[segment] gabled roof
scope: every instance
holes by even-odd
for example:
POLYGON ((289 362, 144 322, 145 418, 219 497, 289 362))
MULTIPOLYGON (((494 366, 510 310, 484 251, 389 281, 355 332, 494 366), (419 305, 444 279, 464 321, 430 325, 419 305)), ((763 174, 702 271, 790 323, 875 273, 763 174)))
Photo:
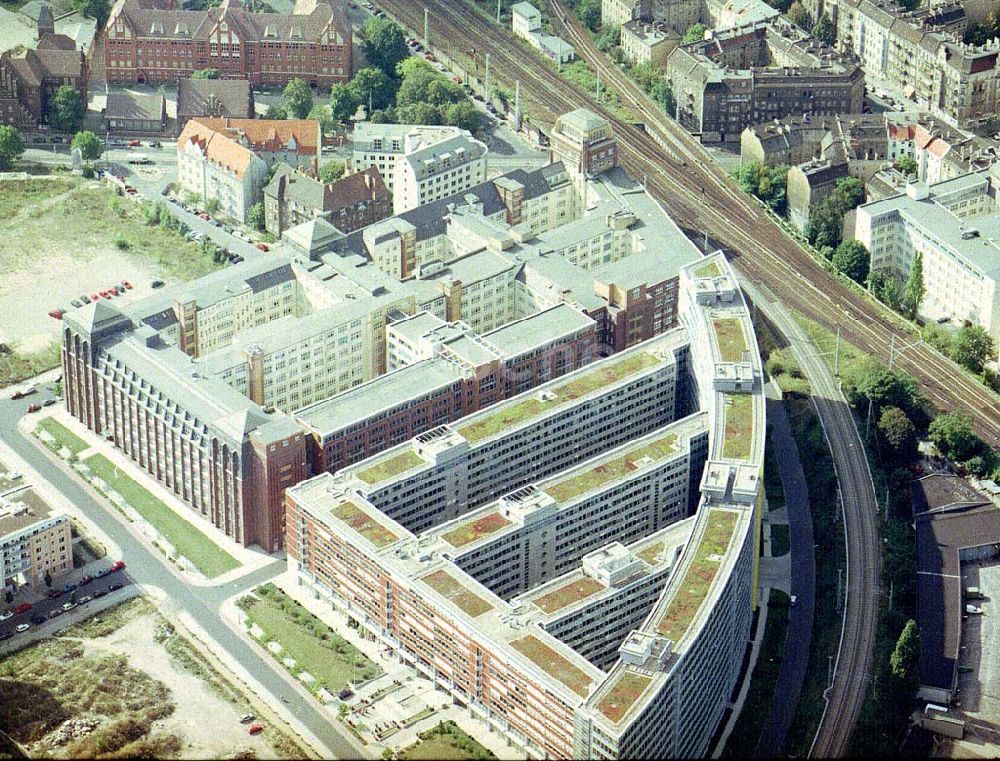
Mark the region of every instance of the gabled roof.
POLYGON ((106 107, 106 114, 107 118, 128 119, 137 119, 151 121, 166 119, 166 101, 162 94, 135 93, 126 91, 108 92, 106 107))
POLYGON ((177 144, 178 152, 186 150, 189 144, 195 144, 207 159, 221 166, 231 173, 242 179, 247 169, 256 157, 250 149, 231 139, 225 134, 213 130, 197 119, 190 119, 178 139, 177 144))
POLYGON ((177 115, 220 117, 253 118, 254 104, 250 83, 247 79, 217 80, 187 78, 179 80, 177 98, 177 115))
POLYGON ((318 121, 309 119, 282 120, 198 117, 194 120, 210 130, 221 133, 234 140, 244 140, 256 151, 279 151, 293 144, 298 155, 317 155, 319 150, 320 130, 318 121))

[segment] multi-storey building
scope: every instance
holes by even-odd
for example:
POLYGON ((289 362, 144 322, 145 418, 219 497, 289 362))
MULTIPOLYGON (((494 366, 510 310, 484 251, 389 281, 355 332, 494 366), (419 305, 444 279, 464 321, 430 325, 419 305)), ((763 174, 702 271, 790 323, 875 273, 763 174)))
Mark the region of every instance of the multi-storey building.
POLYGON ((371 168, 352 174, 330 183, 324 183, 281 163, 263 190, 266 229, 279 237, 287 229, 316 218, 323 218, 343 233, 350 233, 386 218, 392 214, 391 196, 377 169, 371 168))
POLYGON ((577 369, 597 358, 597 323, 569 304, 559 304, 477 336, 466 323, 447 323, 425 312, 387 325, 387 374, 297 412, 294 416, 307 432, 313 473, 337 470, 438 426, 453 421, 577 369))
POLYGON ((251 83, 246 79, 222 80, 183 78, 178 81, 177 90, 177 131, 182 130, 189 120, 200 117, 219 118, 250 119, 255 118, 255 105, 251 83))
POLYGON ((314 174, 318 171, 318 163, 321 147, 321 129, 318 121, 311 119, 255 119, 198 117, 194 120, 201 134, 210 131, 223 135, 228 139, 248 148, 265 161, 268 167, 281 163, 314 174))
POLYGON ((139 135, 144 136, 165 134, 167 125, 166 97, 161 93, 134 93, 126 91, 108 92, 104 114, 106 132, 118 135, 139 135))
POLYGON ((989 172, 978 172, 929 186, 919 182, 910 183, 904 193, 857 207, 854 236, 870 250, 872 270, 889 272, 902 283, 908 278, 917 252, 921 254, 925 293, 920 306, 920 314, 929 320, 950 320, 959 326, 966 320, 986 329, 996 340, 1000 340, 1000 253, 995 242, 1000 239, 1000 216, 989 172))
POLYGON ((624 59, 632 65, 649 65, 659 69, 664 67, 669 55, 681 42, 683 36, 673 30, 671 26, 663 22, 638 19, 622 25, 620 43, 624 59))
POLYGON ((678 120, 688 129, 699 134, 704 142, 736 141, 747 126, 795 114, 826 115, 861 112, 864 94, 864 72, 856 65, 851 63, 787 20, 777 18, 745 26, 718 30, 708 39, 678 47, 668 56, 666 71, 677 105, 678 120))
POLYGON ((404 140, 404 153, 395 164, 393 182, 393 210, 397 214, 455 195, 486 180, 486 146, 466 133, 440 141, 426 143, 417 135, 408 134, 404 140))
POLYGON ((113 83, 173 83, 202 69, 216 68, 223 79, 248 79, 254 87, 283 86, 294 78, 301 78, 314 87, 326 88, 349 80, 351 72, 351 31, 344 0, 297 0, 292 14, 247 12, 238 0, 225 0, 217 7, 200 10, 176 10, 171 1, 165 4, 154 0, 126 0, 112 8, 106 27, 104 57, 107 81, 113 83))
POLYGON ((621 26, 632 20, 650 17, 652 4, 651 0, 602 0, 601 8, 602 12, 602 26, 621 26))
POLYGON ((34 128, 47 120, 49 99, 60 86, 69 85, 78 91, 85 103, 87 96, 88 66, 84 53, 76 48, 73 40, 64 35, 48 32, 41 35, 37 49, 8 50, 0 54, 0 123, 11 124, 24 129, 34 128))
POLYGON ((571 61, 575 55, 574 47, 561 38, 546 33, 543 28, 541 14, 537 8, 528 2, 519 2, 511 6, 512 22, 512 30, 513 34, 525 40, 547 57, 559 64, 571 61))
MULTIPOLYGON (((445 175, 437 181, 438 191, 445 182, 453 189, 444 195, 452 195, 481 182, 485 179, 485 145, 473 139, 470 133, 457 127, 439 126, 377 124, 362 121, 354 126, 351 168, 355 172, 373 167, 378 170, 390 192, 396 197, 397 166, 412 154, 446 144, 463 148, 463 155, 454 157, 454 170, 469 166, 465 172, 456 171, 445 175)), ((405 191, 411 195, 419 192, 419 188, 405 191)), ((433 158, 433 153, 425 154, 423 158, 433 158)), ((433 184, 436 176, 432 176, 427 179, 433 184)))
POLYGON ((28 489, 12 492, 0 498, 0 584, 6 591, 27 585, 36 588, 43 588, 46 575, 54 579, 73 569, 71 527, 70 517, 66 514, 54 512, 28 489))
POLYGON ((558 116, 552 130, 551 141, 553 153, 570 171, 579 174, 599 174, 618 166, 617 142, 609 122, 586 108, 579 108, 574 111, 558 116))
POLYGON ((534 758, 704 757, 740 672, 755 602, 764 425, 759 363, 748 313, 722 254, 683 268, 682 327, 449 425, 444 425, 335 474, 320 476, 288 490, 287 543, 291 568, 305 586, 346 613, 534 758))
POLYGON ((1000 41, 992 40, 981 46, 965 45, 961 38, 965 22, 965 13, 961 6, 953 3, 908 12, 895 3, 878 0, 838 0, 829 8, 836 25, 838 46, 857 56, 870 84, 888 90, 898 98, 914 102, 916 107, 961 128, 977 127, 1000 110, 1000 41))

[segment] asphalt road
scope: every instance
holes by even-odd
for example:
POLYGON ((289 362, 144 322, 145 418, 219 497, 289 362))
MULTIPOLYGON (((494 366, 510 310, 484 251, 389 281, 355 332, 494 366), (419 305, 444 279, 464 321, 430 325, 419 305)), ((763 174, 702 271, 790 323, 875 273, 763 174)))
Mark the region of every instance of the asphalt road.
POLYGON ((28 404, 39 402, 50 392, 40 392, 22 400, 0 399, 0 438, 74 504, 121 548, 128 567, 128 574, 134 583, 156 587, 163 590, 173 605, 189 614, 203 630, 261 685, 273 705, 280 705, 282 698, 297 719, 332 750, 336 758, 354 758, 358 754, 331 717, 320 710, 316 702, 294 686, 294 680, 269 659, 262 658, 245 638, 234 633, 221 618, 219 610, 223 601, 241 591, 250 589, 285 571, 284 561, 275 561, 231 583, 219 586, 197 587, 183 583, 165 565, 164 559, 150 550, 126 528, 125 524, 111 508, 99 502, 78 480, 52 464, 47 455, 21 434, 17 427, 18 420, 24 415, 28 404))

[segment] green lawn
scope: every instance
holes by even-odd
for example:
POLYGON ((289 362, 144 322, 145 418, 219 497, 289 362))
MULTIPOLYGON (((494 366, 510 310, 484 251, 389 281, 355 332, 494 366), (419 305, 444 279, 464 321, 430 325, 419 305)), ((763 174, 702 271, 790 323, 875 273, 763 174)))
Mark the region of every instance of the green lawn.
POLYGON ((213 542, 194 525, 181 517, 135 481, 117 469, 115 465, 104 456, 98 454, 87 458, 84 462, 92 471, 118 493, 171 544, 207 578, 213 578, 240 566, 234 558, 213 542))
POLYGON ((57 443, 57 447, 65 446, 71 451, 74 456, 78 455, 83 451, 89 448, 90 445, 63 425, 51 417, 46 417, 38 423, 37 428, 45 431, 54 437, 57 443))
POLYGON ((41 373, 59 366, 61 355, 61 347, 57 341, 53 341, 45 348, 39 351, 31 353, 22 353, 7 347, 9 351, 5 353, 0 353, 0 388, 22 382, 41 373))
POLYGON ((657 629, 660 634, 676 643, 681 640, 705 600, 721 564, 720 560, 712 560, 713 556, 724 556, 728 549, 737 521, 737 514, 731 511, 712 509, 709 515, 709 520, 694 557, 675 594, 659 622, 657 629))
POLYGON ((492 759, 497 757, 466 733, 452 721, 444 721, 433 728, 420 733, 418 741, 412 745, 399 751, 397 758, 408 761, 430 761, 460 759, 492 759))
POLYGON ((723 458, 743 460, 750 460, 754 429, 753 394, 744 394, 726 393, 724 397, 723 413, 725 417, 725 425, 723 449, 723 458))
POLYGON ((249 621, 258 625, 264 632, 263 642, 276 641, 283 647, 279 658, 289 656, 295 659, 294 673, 307 672, 317 680, 309 686, 317 691, 322 687, 335 694, 349 684, 368 680, 382 673, 381 668, 297 602, 272 584, 268 584, 256 589, 256 596, 243 597, 239 604, 246 611, 249 621))
POLYGON ((746 758, 752 755, 761 735, 764 724, 769 714, 775 687, 783 658, 787 633, 789 597, 783 591, 771 589, 764 634, 745 702, 723 752, 723 758, 746 758))
POLYGON ((357 472, 358 477, 369 484, 373 484, 381 482, 417 466, 424 462, 413 450, 408 450, 379 462, 372 466, 357 472))
POLYGON ((787 524, 771 525, 771 556, 776 557, 786 555, 790 550, 790 528, 787 524))

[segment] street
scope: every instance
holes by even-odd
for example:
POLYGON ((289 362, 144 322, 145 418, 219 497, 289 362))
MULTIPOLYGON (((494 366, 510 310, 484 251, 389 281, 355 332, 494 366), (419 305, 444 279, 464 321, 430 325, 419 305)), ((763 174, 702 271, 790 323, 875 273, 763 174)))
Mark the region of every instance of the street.
MULTIPOLYGON (((26 413, 27 406, 38 399, 37 394, 15 402, 7 398, 0 400, 0 438, 76 506, 120 548, 128 565, 128 577, 134 583, 162 590, 173 606, 184 611, 264 689, 275 708, 284 701, 297 719, 324 744, 336 758, 355 758, 358 752, 330 714, 320 709, 317 703, 294 687, 294 681, 279 665, 259 656, 244 637, 234 632, 221 618, 219 609, 227 598, 264 583, 285 571, 285 563, 277 560, 258 570, 222 586, 194 587, 185 584, 166 567, 166 558, 152 551, 129 531, 124 521, 112 508, 101 503, 79 481, 51 462, 46 453, 21 434, 17 427, 18 420, 26 413)), ((50 602, 53 607, 60 607, 66 600, 62 598, 50 602)))

